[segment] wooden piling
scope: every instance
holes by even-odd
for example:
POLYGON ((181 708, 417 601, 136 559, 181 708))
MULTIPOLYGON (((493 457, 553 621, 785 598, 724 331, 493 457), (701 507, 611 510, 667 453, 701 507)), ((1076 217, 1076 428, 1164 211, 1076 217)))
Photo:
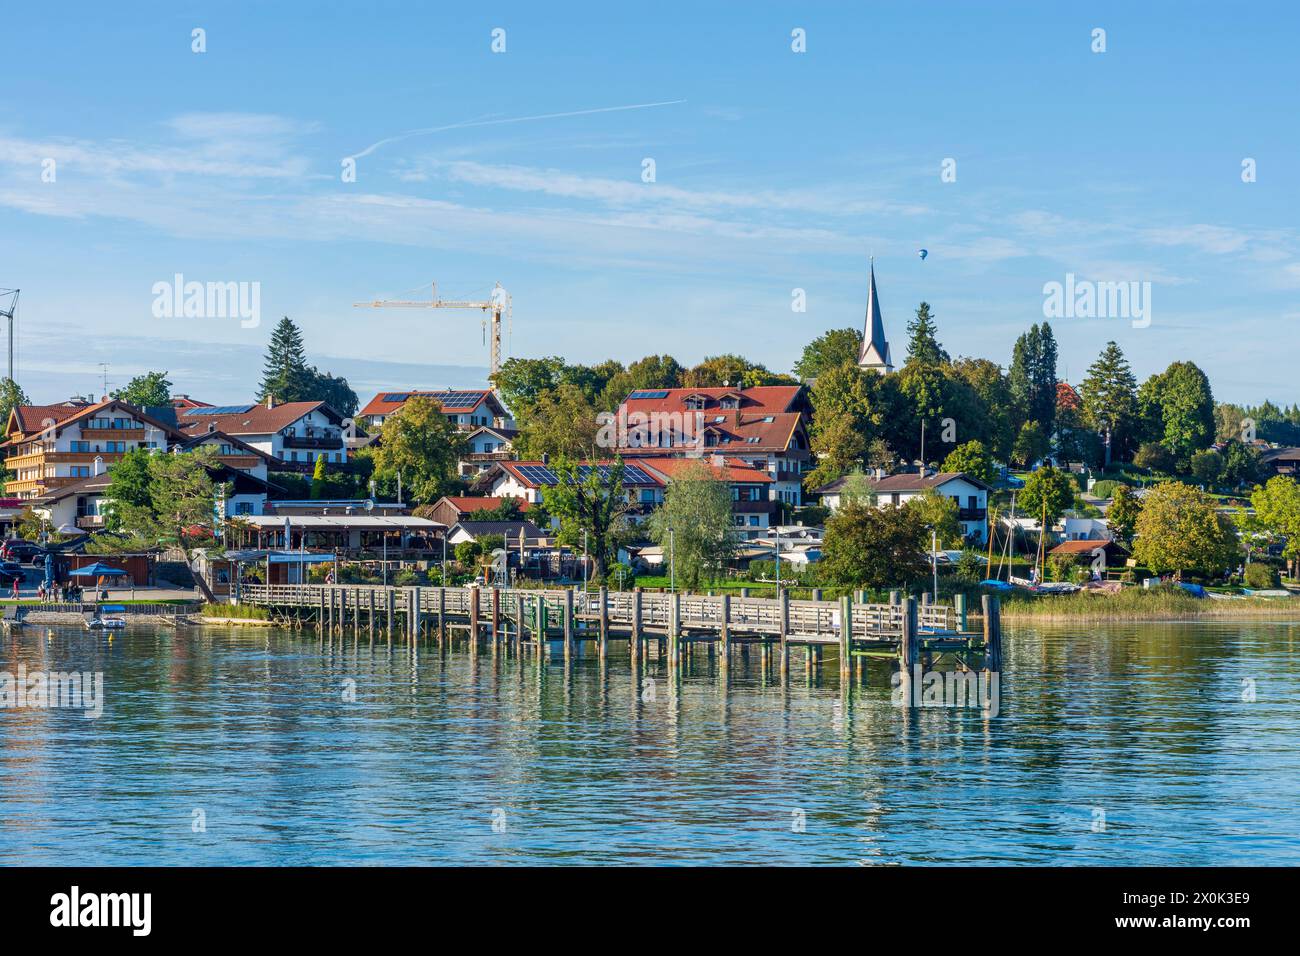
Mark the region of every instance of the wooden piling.
POLYGON ((779 603, 778 612, 778 633, 780 645, 780 665, 783 676, 788 676, 789 668, 788 640, 789 634, 789 599, 787 590, 783 587, 779 592, 778 599, 779 603))
POLYGON ((1000 673, 1002 667, 1002 641, 1000 621, 1000 601, 997 595, 982 595, 982 605, 985 649, 984 670, 1000 673))
POLYGON ((840 674, 842 679, 847 679, 850 675, 851 668, 852 628, 852 600, 848 595, 840 598, 840 628, 839 641, 840 663, 840 674))
POLYGON ((469 588, 469 636, 472 646, 476 646, 479 631, 481 592, 480 588, 469 588))
POLYGON ((668 631, 667 635, 668 649, 668 657, 670 666, 675 666, 681 663, 681 631, 680 627, 681 615, 681 597, 679 592, 673 592, 670 598, 668 631))
POLYGON ((916 598, 908 596, 904 602, 903 626, 901 639, 899 643, 899 665, 907 677, 911 675, 913 665, 917 663, 919 655, 918 611, 916 598))
POLYGON ((637 661, 640 655, 642 640, 642 623, 643 617, 642 592, 640 587, 636 587, 633 591, 631 632, 630 641, 630 652, 633 662, 637 661))
POLYGON ((396 616, 396 588, 389 588, 387 592, 387 610, 386 629, 387 643, 391 648, 396 616))
POLYGON ((437 618, 438 636, 440 642, 447 637, 446 608, 446 587, 438 587, 438 607, 437 618))
POLYGON ((954 596, 954 604, 957 630, 964 632, 967 627, 967 596, 963 593, 956 593, 954 596))
POLYGON ((494 586, 491 592, 491 636, 494 647, 500 638, 501 610, 500 603, 500 589, 494 586))
POLYGON ((565 654, 567 658, 572 652, 574 641, 574 592, 572 588, 566 588, 563 593, 564 597, 562 620, 562 627, 565 654))
POLYGON ((376 629, 376 593, 372 587, 369 591, 368 606, 368 629, 370 644, 374 641, 376 629))
POLYGON ((602 656, 606 653, 608 634, 608 595, 607 588, 603 586, 598 589, 598 619, 599 651, 602 656))
POLYGON ((729 661, 730 643, 730 614, 731 602, 730 595, 724 593, 720 599, 721 624, 720 629, 720 653, 723 663, 729 661))

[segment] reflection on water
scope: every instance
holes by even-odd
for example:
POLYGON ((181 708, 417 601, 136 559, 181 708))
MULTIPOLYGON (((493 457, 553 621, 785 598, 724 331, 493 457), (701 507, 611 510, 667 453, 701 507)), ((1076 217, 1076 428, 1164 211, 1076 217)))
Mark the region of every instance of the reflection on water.
POLYGON ((0 670, 103 671, 106 701, 99 720, 72 710, 0 710, 0 864, 666 863, 785 864, 831 863, 1300 864, 1300 712, 1295 624, 1012 625, 1007 638, 999 717, 989 721, 977 709, 901 709, 891 705, 889 666, 872 662, 865 686, 842 686, 833 656, 811 676, 797 656, 786 683, 755 649, 724 667, 699 651, 676 682, 653 656, 635 674, 621 645, 604 661, 590 651, 573 660, 422 646, 323 643, 313 634, 238 629, 181 633, 144 626, 112 636, 38 627, 0 637, 0 670))

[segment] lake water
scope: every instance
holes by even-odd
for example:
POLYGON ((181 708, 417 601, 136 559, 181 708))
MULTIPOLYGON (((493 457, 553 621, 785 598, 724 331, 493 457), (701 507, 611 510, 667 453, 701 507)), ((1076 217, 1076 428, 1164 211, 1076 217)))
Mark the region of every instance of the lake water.
POLYGON ((725 676, 701 654, 674 684, 653 658, 634 679, 622 644, 607 657, 509 656, 424 645, 414 659, 406 646, 324 645, 311 633, 215 628, 183 633, 144 625, 112 636, 37 627, 0 637, 0 671, 103 671, 105 702, 98 720, 71 709, 0 709, 0 863, 86 865, 161 864, 1202 864, 1300 864, 1300 660, 1297 623, 1008 625, 999 716, 989 719, 979 709, 894 707, 887 661, 870 665, 866 685, 842 688, 834 661, 810 679, 797 655, 788 684, 737 652, 725 676))

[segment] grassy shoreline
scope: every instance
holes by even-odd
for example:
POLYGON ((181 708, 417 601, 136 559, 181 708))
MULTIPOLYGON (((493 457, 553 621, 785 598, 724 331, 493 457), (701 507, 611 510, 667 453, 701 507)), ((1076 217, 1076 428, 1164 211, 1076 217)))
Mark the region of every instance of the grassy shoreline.
POLYGON ((1233 600, 1215 600, 1172 591, 1150 592, 1131 590, 1108 596, 1077 593, 1069 595, 1033 597, 1015 595, 1003 598, 1001 606, 1002 618, 1007 621, 1091 620, 1098 621, 1211 619, 1216 620, 1255 620, 1268 618, 1300 621, 1300 600, 1292 598, 1249 598, 1233 600))

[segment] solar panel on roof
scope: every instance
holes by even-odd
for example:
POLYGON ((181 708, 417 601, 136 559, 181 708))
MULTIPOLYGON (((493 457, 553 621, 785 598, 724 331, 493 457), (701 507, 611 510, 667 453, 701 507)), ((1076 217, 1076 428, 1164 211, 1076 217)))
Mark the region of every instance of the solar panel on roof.
POLYGON ((384 396, 383 401, 390 403, 404 403, 409 397, 407 393, 391 393, 384 396))
POLYGON ((185 417, 214 416, 247 413, 253 406, 249 404, 234 406, 208 407, 193 408, 184 410, 181 414, 185 417))
POLYGON ((667 390, 638 390, 633 392, 629 395, 629 399, 635 400, 640 399, 665 399, 669 394, 667 390))

